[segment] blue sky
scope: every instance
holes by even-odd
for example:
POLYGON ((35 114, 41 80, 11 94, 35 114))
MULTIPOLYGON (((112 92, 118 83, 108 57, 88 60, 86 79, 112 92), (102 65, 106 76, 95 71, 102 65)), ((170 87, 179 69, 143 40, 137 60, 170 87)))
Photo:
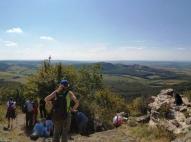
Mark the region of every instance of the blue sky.
POLYGON ((44 59, 51 55, 53 59, 82 60, 171 60, 187 60, 191 61, 191 1, 189 0, 29 0, 0 0, 0 60, 15 59, 44 59))

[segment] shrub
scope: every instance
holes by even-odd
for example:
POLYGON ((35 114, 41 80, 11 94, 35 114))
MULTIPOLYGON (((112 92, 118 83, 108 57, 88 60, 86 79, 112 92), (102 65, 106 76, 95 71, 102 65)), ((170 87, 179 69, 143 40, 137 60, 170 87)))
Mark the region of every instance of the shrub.
POLYGON ((182 94, 187 97, 190 102, 191 100, 191 90, 187 91, 186 91, 182 94))
POLYGON ((147 106, 146 101, 144 97, 138 97, 136 98, 130 103, 128 105, 130 112, 131 115, 134 116, 139 116, 145 114, 146 114, 147 110, 147 106))

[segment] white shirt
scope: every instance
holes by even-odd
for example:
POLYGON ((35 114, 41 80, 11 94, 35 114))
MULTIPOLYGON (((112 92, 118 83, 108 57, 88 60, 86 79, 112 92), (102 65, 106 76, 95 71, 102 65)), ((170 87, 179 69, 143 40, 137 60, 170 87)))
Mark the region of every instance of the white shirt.
POLYGON ((15 109, 16 107, 16 102, 14 101, 8 101, 7 104, 7 109, 11 104, 11 107, 15 109))

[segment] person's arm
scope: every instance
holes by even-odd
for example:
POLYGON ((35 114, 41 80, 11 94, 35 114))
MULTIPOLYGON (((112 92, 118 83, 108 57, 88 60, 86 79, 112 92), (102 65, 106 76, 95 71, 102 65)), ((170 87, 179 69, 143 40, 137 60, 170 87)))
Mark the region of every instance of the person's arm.
POLYGON ((79 105, 79 102, 76 97, 72 91, 69 91, 70 96, 71 100, 73 100, 75 104, 73 107, 74 108, 71 108, 72 113, 73 112, 76 112, 79 105))
POLYGON ((49 103, 56 95, 56 91, 53 92, 49 95, 46 97, 44 98, 46 99, 44 99, 46 103, 49 103))
POLYGON ((7 109, 9 106, 9 100, 7 103, 7 109))

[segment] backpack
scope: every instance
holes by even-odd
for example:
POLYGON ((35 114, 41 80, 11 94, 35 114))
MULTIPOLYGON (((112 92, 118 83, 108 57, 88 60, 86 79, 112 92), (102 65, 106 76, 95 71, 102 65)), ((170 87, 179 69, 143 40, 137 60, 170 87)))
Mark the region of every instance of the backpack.
POLYGON ((55 120, 60 120, 60 119, 62 120, 67 118, 67 102, 66 97, 69 91, 65 91, 67 92, 56 93, 56 96, 52 102, 53 106, 52 107, 52 119, 55 120))
POLYGON ((25 103, 22 107, 22 112, 25 113, 27 112, 27 105, 25 103))
POLYGON ((9 102, 8 109, 9 112, 14 110, 13 105, 14 103, 13 102, 9 102))

